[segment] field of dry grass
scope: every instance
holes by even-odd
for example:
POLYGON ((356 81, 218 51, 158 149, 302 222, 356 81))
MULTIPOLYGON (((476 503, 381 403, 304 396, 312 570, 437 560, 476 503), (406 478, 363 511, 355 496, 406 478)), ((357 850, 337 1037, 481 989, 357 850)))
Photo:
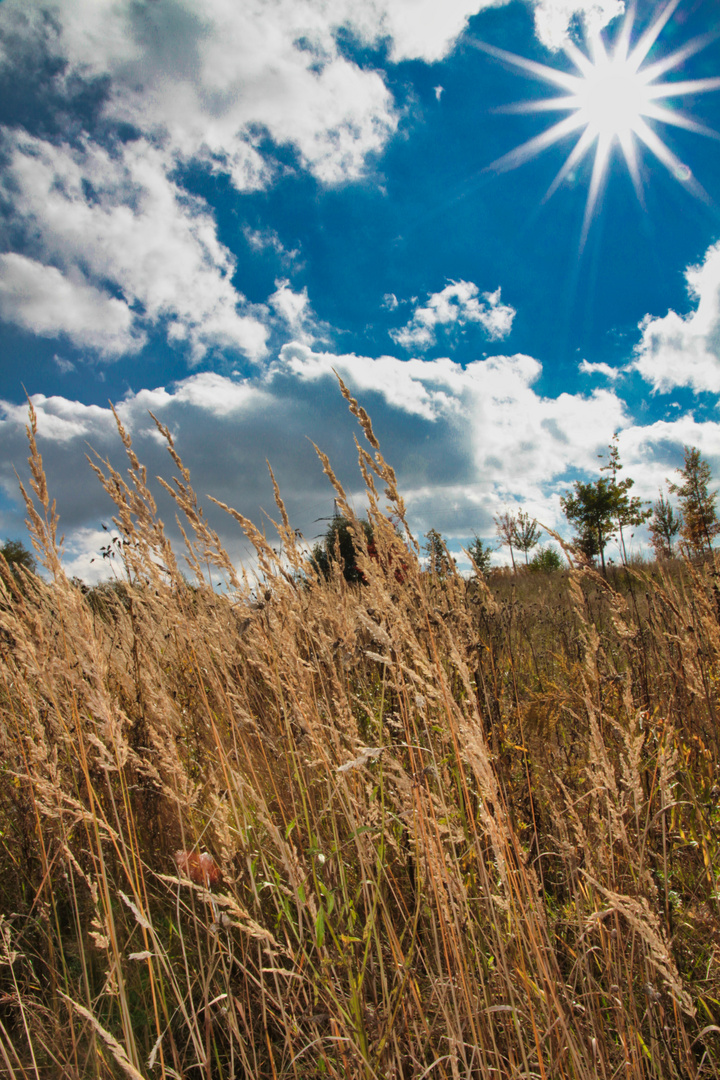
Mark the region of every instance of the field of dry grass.
MULTIPOLYGON (((166 539, 141 467, 124 432, 129 472, 98 466, 98 479, 113 496, 123 543, 123 583, 86 593, 62 574, 56 546, 56 524, 32 430, 29 516, 49 579, 26 577, 21 586, 5 567, 0 599, 0 1075, 12 1078, 205 1078, 415 1080, 716 1077, 720 1070, 720 740, 720 628, 715 567, 649 566, 605 581, 588 569, 479 582, 423 574, 410 538, 401 539, 404 507, 363 412, 350 400, 369 450, 359 448, 377 557, 359 556, 367 585, 349 587, 339 571, 327 581, 314 576, 278 500, 278 542, 271 546, 243 516, 229 510, 256 548, 260 580, 239 578, 202 514, 171 440, 175 497, 195 581, 189 585, 166 539)), ((343 514, 356 521, 328 461, 322 460, 343 514)))

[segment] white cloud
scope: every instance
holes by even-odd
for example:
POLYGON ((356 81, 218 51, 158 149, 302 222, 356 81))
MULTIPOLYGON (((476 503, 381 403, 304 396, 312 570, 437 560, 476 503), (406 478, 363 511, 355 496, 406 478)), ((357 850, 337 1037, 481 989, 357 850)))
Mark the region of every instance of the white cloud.
POLYGON ((315 319, 310 305, 306 286, 301 292, 293 291, 287 278, 275 281, 276 290, 268 299, 268 303, 273 309, 282 321, 287 332, 297 340, 311 344, 314 339, 315 319))
POLYGON ((501 6, 507 0, 444 0, 443 4, 434 0, 362 0, 354 2, 348 1, 337 4, 336 15, 338 22, 345 21, 367 39, 375 39, 386 36, 390 39, 392 60, 397 61, 411 59, 421 59, 431 62, 438 61, 450 52, 455 42, 466 26, 469 18, 485 8, 501 6))
POLYGON ((391 338, 405 349, 428 349, 436 343, 436 327, 463 326, 469 323, 481 324, 490 340, 504 339, 511 331, 513 320, 516 313, 514 308, 501 302, 501 288, 492 293, 483 293, 482 298, 478 299, 479 289, 473 282, 458 281, 449 283, 441 292, 430 295, 425 305, 416 309, 411 320, 402 329, 390 331, 391 338))
MULTIPOLYGON (((54 443, 70 443, 75 439, 89 440, 106 431, 108 424, 112 424, 112 415, 109 409, 93 405, 86 405, 58 396, 47 397, 42 394, 35 394, 32 399, 37 413, 42 419, 42 437, 54 443)), ((0 426, 6 435, 14 429, 23 433, 27 422, 27 407, 0 401, 0 426)))
POLYGON ((632 366, 657 391, 667 392, 675 387, 686 386, 696 391, 720 392, 720 243, 709 248, 702 264, 688 269, 686 276, 689 294, 697 303, 695 310, 685 317, 671 310, 661 319, 647 315, 640 326, 642 334, 632 366))
MULTIPOLYGON (((315 352, 300 343, 282 348, 279 367, 299 380, 316 382, 337 370, 356 393, 379 395, 392 409, 434 423, 440 447, 444 440, 442 429, 452 430, 471 455, 478 484, 489 478, 486 491, 492 488, 518 498, 546 499, 540 490, 572 468, 595 470, 598 450, 606 445, 614 431, 628 424, 623 402, 612 392, 598 389, 588 396, 563 394, 556 398, 543 398, 532 388, 543 370, 537 360, 521 354, 487 358, 463 367, 448 358, 429 361, 414 359, 405 361, 389 356, 376 358, 315 352)), ((433 448, 434 458, 443 451, 433 448)))
POLYGON ((8 161, 2 180, 2 194, 12 206, 13 228, 22 229, 35 261, 17 255, 7 256, 2 316, 47 335, 64 333, 80 346, 89 345, 108 356, 137 349, 144 327, 166 319, 170 340, 187 343, 192 361, 198 361, 211 346, 243 352, 254 361, 264 356, 267 330, 230 283, 235 261, 218 240, 214 223, 203 203, 184 194, 167 176, 168 163, 162 152, 140 140, 113 154, 93 143, 73 149, 21 134, 4 132, 8 161), (109 295, 108 282, 123 299, 109 295), (42 295, 49 299, 46 308, 39 310, 42 295))
MULTIPOLYGON (((630 423, 622 401, 611 389, 546 398, 535 389, 542 369, 537 360, 520 354, 479 360, 465 368, 447 358, 428 361, 315 352, 303 343, 286 346, 278 362, 263 375, 238 381, 210 372, 196 373, 174 385, 127 394, 117 409, 151 478, 175 471, 147 411, 151 410, 170 428, 207 512, 234 559, 248 561, 252 555, 233 524, 206 502, 206 492, 230 503, 262 525, 261 505, 271 511, 272 493, 264 468, 265 457, 274 465, 292 523, 309 539, 324 529, 316 521, 332 512, 332 494, 308 438, 327 451, 347 491, 362 505, 352 434, 357 429, 335 385, 334 367, 371 414, 387 459, 396 467, 413 528, 420 535, 433 525, 449 538, 494 535, 492 516, 508 505, 522 505, 547 525, 568 534, 558 499, 578 470, 597 477, 598 453, 605 451, 614 430, 620 430, 620 451, 626 474, 635 480, 634 493, 651 500, 682 459, 682 444, 697 445, 715 470, 720 466, 720 426, 684 417, 643 427, 630 423)), ((36 394, 39 446, 45 457, 51 494, 57 498, 63 529, 73 547, 71 564, 77 573, 98 550, 100 521, 110 521, 112 507, 85 467, 84 456, 88 442, 123 471, 123 455, 110 409, 36 394)), ((24 473, 26 409, 6 404, 0 407, 0 484, 8 495, 17 490, 11 463, 24 473)), ((175 541, 174 508, 158 490, 159 509, 175 541)), ((5 531, 21 528, 22 512, 4 522, 5 531)))
MULTIPOLYGON (((335 16, 318 0, 247 0, 240 5, 232 0, 209 0, 200 7, 191 0, 165 0, 140 6, 130 0, 76 0, 71 4, 48 0, 43 4, 59 26, 58 48, 66 55, 75 71, 88 75, 112 77, 105 115, 134 124, 144 133, 166 139, 169 151, 185 159, 203 157, 230 174, 239 191, 263 187, 274 173, 274 163, 261 146, 264 131, 277 143, 295 145, 303 164, 324 182, 334 183, 360 175, 368 155, 380 150, 397 125, 392 98, 378 72, 362 69, 339 53, 333 32, 346 20, 349 4, 341 3, 335 16)), ((6 19, 22 0, 5 0, 6 19)), ((367 25, 378 32, 381 15, 377 12, 367 25)))
POLYGON ((603 362, 593 363, 589 362, 584 358, 578 366, 578 370, 583 374, 592 375, 601 375, 613 381, 619 378, 622 373, 621 369, 615 368, 608 364, 603 362))
POLYGON ((260 252, 270 250, 274 252, 284 264, 294 264, 299 257, 300 253, 298 249, 288 250, 282 242, 277 232, 271 228, 261 229, 252 229, 246 226, 243 230, 243 234, 248 244, 253 251, 260 252))
POLYGON ((208 0, 199 6, 192 0, 163 0, 141 5, 129 0, 44 0, 28 13, 26 0, 4 0, 0 14, 0 29, 22 26, 39 37, 54 37, 54 48, 71 64, 64 76, 111 77, 105 113, 108 118, 130 122, 146 135, 164 138, 169 152, 184 159, 203 158, 229 174, 239 191, 265 187, 279 167, 262 141, 266 133, 275 144, 293 144, 304 167, 325 183, 338 183, 363 174, 368 157, 380 151, 396 130, 398 118, 393 98, 379 72, 359 66, 338 47, 337 33, 344 27, 366 44, 388 43, 391 59, 437 61, 449 53, 471 17, 484 8, 502 5, 506 0, 357 0, 242 0, 208 0))
POLYGON ((580 16, 589 34, 597 33, 625 11, 625 0, 532 0, 535 4, 535 24, 537 36, 545 45, 554 50, 561 48, 567 40, 570 26, 574 18, 580 16))
POLYGON ((44 265, 20 254, 8 253, 0 255, 0 317, 40 336, 65 335, 80 347, 87 347, 109 357, 137 351, 143 345, 143 336, 132 328, 133 316, 126 303, 89 284, 76 266, 70 276, 64 276, 56 267, 44 265))

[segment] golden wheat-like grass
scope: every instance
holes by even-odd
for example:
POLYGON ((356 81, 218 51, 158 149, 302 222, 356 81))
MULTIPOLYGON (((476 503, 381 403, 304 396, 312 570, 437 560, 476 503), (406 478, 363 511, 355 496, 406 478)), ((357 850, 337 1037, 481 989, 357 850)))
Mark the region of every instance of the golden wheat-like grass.
POLYGON ((0 1074, 12 1077, 306 1078, 536 1078, 716 1077, 720 1043, 717 723, 720 638, 714 565, 620 570, 609 584, 590 570, 465 581, 452 570, 442 580, 421 568, 393 471, 381 455, 368 415, 340 386, 371 450, 357 444, 374 536, 372 551, 326 456, 319 457, 355 538, 364 586, 349 586, 335 563, 327 580, 318 576, 290 525, 274 476, 280 546, 277 551, 242 513, 224 506, 257 551, 257 581, 237 572, 208 523, 169 432, 159 422, 177 475, 162 483, 175 499, 191 583, 167 540, 144 471, 117 416, 129 468, 124 475, 97 458, 90 465, 115 504, 124 562, 122 579, 89 591, 66 579, 30 405, 30 492, 24 487, 31 533, 50 580, 0 569, 0 908, 0 1074))

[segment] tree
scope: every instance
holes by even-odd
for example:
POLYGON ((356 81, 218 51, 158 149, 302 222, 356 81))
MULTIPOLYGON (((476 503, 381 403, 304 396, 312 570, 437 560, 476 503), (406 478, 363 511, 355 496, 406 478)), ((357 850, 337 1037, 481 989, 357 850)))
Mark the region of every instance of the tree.
POLYGON ((496 532, 501 542, 501 546, 508 546, 510 550, 512 566, 514 571, 516 568, 513 549, 517 545, 516 538, 516 520, 515 515, 508 511, 494 517, 496 528, 496 532))
POLYGON ((712 551, 712 540, 720 531, 720 522, 718 522, 715 503, 717 492, 707 490, 712 476, 709 464, 703 460, 697 447, 684 446, 684 468, 676 470, 682 478, 682 483, 668 483, 669 492, 679 497, 683 520, 680 533, 689 551, 694 554, 700 554, 712 551))
POLYGON ((566 492, 561 498, 561 505, 568 521, 578 527, 578 533, 573 539, 573 543, 584 555, 590 559, 600 556, 603 574, 607 575, 603 551, 612 535, 615 523, 616 497, 609 479, 602 477, 594 482, 575 481, 574 492, 566 492))
POLYGON ((30 551, 25 547, 21 541, 15 540, 6 540, 0 547, 0 553, 8 564, 11 570, 16 577, 21 577, 21 568, 32 573, 36 573, 36 560, 30 551))
POLYGON ((542 572, 544 573, 553 572, 562 568, 562 559, 560 555, 554 548, 548 546, 546 547, 540 547, 529 563, 530 570, 537 573, 542 572))
POLYGON ((490 569, 491 563, 491 557, 495 549, 476 536, 474 540, 467 549, 467 551, 481 575, 486 576, 490 569))
MULTIPOLYGON (((326 578, 330 576, 332 564, 339 558, 342 564, 343 577, 350 583, 364 583, 365 577, 357 564, 357 556, 354 537, 349 521, 341 515, 336 515, 331 520, 323 540, 315 544, 310 555, 310 563, 318 574, 326 578)), ((361 520, 360 524, 364 532, 367 544, 372 543, 373 531, 369 522, 361 520)))
POLYGON ((623 560, 627 561, 623 531, 623 527, 639 525, 649 517, 652 511, 644 508, 642 499, 630 497, 629 492, 634 483, 630 477, 618 482, 618 474, 622 467, 619 458, 616 433, 610 446, 608 463, 599 471, 611 473, 609 477, 601 476, 594 482, 575 481, 574 492, 567 492, 560 499, 567 520, 578 527, 578 533, 573 541, 577 549, 589 558, 600 557, 603 575, 607 575, 603 551, 617 528, 623 560))
POLYGON ((451 569, 451 563, 446 546, 441 534, 432 527, 425 535, 426 542, 423 546, 423 552, 427 559, 427 568, 431 574, 441 580, 446 578, 451 569))
POLYGON ((515 521, 515 529, 514 533, 515 541, 515 546, 525 554, 526 565, 528 565, 528 557, 529 553, 538 543, 542 535, 542 532, 537 524, 536 518, 531 519, 529 515, 521 509, 517 514, 515 521))
POLYGON ((672 558, 674 553, 674 541, 682 526, 682 517, 676 514, 668 500, 660 492, 660 497, 653 505, 653 515, 649 526, 649 530, 655 555, 657 560, 672 558))
POLYGON ((618 474, 623 467, 620 461, 618 444, 619 432, 615 432, 608 448, 609 452, 607 465, 601 466, 600 472, 610 472, 610 482, 617 502, 615 518, 618 528, 623 563, 627 565, 627 555, 623 527, 638 527, 651 516, 652 510, 644 506, 644 501, 637 497, 630 497, 629 491, 635 482, 629 478, 618 482, 618 474))

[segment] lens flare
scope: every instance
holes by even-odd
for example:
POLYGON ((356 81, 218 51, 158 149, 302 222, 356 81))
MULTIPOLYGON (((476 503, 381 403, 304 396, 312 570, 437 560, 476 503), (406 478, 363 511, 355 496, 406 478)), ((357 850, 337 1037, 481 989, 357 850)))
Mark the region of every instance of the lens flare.
POLYGON ((552 68, 479 41, 473 43, 489 55, 535 79, 562 89, 563 96, 520 102, 498 110, 507 113, 566 112, 567 116, 488 166, 489 170, 506 171, 525 163, 562 140, 577 134, 578 138, 546 194, 548 199, 594 147, 593 165, 580 242, 583 247, 594 216, 614 145, 620 147, 640 203, 644 205, 638 146, 642 145, 682 184, 700 198, 709 198, 686 164, 675 155, 648 121, 673 126, 718 139, 720 135, 688 114, 659 103, 663 100, 720 89, 720 77, 689 80, 657 81, 715 40, 717 33, 694 38, 667 57, 645 64, 653 46, 681 0, 669 0, 649 27, 631 48, 635 9, 629 8, 611 53, 599 32, 586 37, 586 53, 569 39, 563 49, 578 74, 552 68))

